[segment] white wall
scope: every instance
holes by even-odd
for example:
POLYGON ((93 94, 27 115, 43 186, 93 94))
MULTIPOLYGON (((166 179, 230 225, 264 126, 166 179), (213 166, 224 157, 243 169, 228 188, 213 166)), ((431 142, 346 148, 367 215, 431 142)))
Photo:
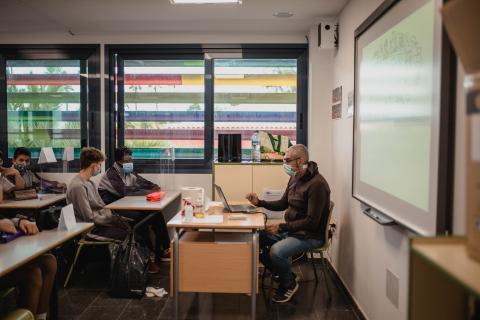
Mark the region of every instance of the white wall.
POLYGON ((320 171, 327 181, 331 181, 332 175, 332 130, 331 111, 330 107, 331 103, 331 85, 333 77, 333 65, 334 49, 319 49, 317 45, 317 26, 313 26, 309 32, 308 36, 309 40, 309 97, 308 120, 308 140, 310 155, 310 159, 317 162, 320 171))
MULTIPOLYGON (((363 312, 370 319, 387 319, 391 320, 408 318, 408 270, 409 266, 408 243, 409 233, 400 227, 383 227, 362 214, 359 203, 351 197, 351 193, 353 118, 346 118, 347 93, 354 90, 354 29, 384 1, 382 0, 351 0, 339 16, 340 30, 340 45, 332 57, 328 51, 319 52, 313 44, 310 49, 310 82, 311 102, 309 146, 314 159, 320 162, 332 189, 332 200, 336 203, 334 217, 339 227, 330 252, 334 267, 363 312), (399 304, 397 309, 386 297, 386 272, 387 268, 399 278, 399 304), (343 114, 341 120, 331 120, 331 89, 342 85, 343 105, 343 114), (331 133, 325 132, 331 128, 331 133)), ((464 76, 460 73, 457 98, 458 107, 455 165, 454 232, 459 235, 464 232, 464 167, 465 134, 464 129, 465 117, 462 84, 464 76)), ((313 26, 311 33, 316 32, 313 26)))

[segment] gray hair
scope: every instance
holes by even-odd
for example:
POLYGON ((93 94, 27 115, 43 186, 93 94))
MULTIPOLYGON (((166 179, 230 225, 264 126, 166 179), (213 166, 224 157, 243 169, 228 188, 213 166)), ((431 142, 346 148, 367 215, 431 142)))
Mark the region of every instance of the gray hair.
POLYGON ((294 145, 287 150, 287 152, 290 152, 294 157, 303 158, 305 161, 306 164, 309 160, 309 154, 308 150, 306 146, 302 144, 297 144, 295 145, 294 145))

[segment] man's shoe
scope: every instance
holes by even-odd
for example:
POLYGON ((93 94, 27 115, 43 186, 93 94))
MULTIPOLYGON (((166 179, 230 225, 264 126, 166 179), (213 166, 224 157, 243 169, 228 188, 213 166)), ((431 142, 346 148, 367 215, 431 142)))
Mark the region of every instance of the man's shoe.
POLYGON ((294 284, 289 288, 283 288, 281 287, 276 290, 274 296, 272 297, 272 301, 278 303, 285 303, 290 301, 295 293, 298 291, 299 285, 297 281, 294 281, 294 284))
POLYGON ((163 251, 161 259, 162 262, 169 262, 171 261, 170 250, 171 249, 167 249, 163 251))
POLYGON ((159 273, 161 269, 157 264, 157 263, 153 261, 149 261, 147 269, 147 272, 150 274, 155 274, 159 273))

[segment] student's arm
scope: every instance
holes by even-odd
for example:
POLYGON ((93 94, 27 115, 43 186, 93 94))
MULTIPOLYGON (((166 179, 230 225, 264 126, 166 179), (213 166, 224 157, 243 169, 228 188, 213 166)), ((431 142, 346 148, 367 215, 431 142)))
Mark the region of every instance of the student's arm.
POLYGON ((81 220, 89 222, 93 222, 97 225, 109 226, 113 224, 114 220, 112 216, 111 211, 107 209, 103 209, 96 211, 92 210, 89 200, 88 196, 88 192, 86 186, 78 185, 73 187, 68 194, 68 199, 73 205, 76 213, 78 212, 81 216, 81 220))
POLYGON ((314 184, 309 188, 308 193, 308 207, 307 216, 303 219, 282 223, 279 226, 279 231, 282 232, 286 231, 290 232, 294 232, 302 230, 315 231, 318 227, 322 216, 322 212, 326 205, 328 205, 327 202, 329 200, 328 193, 326 189, 321 182, 319 182, 314 184))
POLYGON ((137 177, 136 184, 138 188, 139 189, 146 190, 150 192, 151 191, 155 189, 158 189, 159 192, 160 188, 157 184, 156 184, 150 181, 135 173, 136 179, 137 177))
POLYGON ((5 168, 3 175, 9 179, 15 186, 15 189, 21 189, 25 188, 25 183, 19 172, 19 171, 14 168, 5 168))
POLYGON ((54 189, 64 189, 67 187, 65 183, 63 183, 56 181, 50 180, 40 177, 38 173, 32 171, 32 178, 33 186, 39 187, 43 190, 54 191, 52 192, 56 192, 60 191, 54 189))

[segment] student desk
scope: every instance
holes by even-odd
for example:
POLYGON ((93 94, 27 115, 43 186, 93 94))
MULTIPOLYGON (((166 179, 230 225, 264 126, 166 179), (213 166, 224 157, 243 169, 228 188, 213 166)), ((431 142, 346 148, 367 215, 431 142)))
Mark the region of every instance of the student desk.
POLYGON ((62 201, 66 199, 66 194, 41 194, 39 199, 22 200, 18 201, 9 199, 4 201, 0 202, 0 210, 7 209, 23 209, 38 210, 49 206, 62 201))
POLYGON ((223 208, 218 207, 212 209, 203 222, 182 222, 181 213, 179 213, 167 223, 168 227, 174 229, 173 264, 171 264, 171 271, 173 283, 174 312, 176 320, 179 315, 179 292, 243 293, 251 294, 251 318, 255 320, 256 308, 256 297, 258 286, 257 280, 258 274, 258 230, 264 229, 264 218, 262 213, 245 214, 246 220, 229 220, 230 214, 223 212, 223 208), (218 223, 210 222, 208 216, 223 215, 223 222, 218 223))
POLYGON ((46 230, 32 236, 23 236, 5 244, 0 244, 0 277, 1 277, 49 251, 87 231, 93 227, 94 223, 77 223, 75 227, 71 230, 46 230))
POLYGON ((167 191, 164 197, 160 201, 156 202, 150 202, 146 200, 146 196, 127 196, 122 198, 107 205, 106 208, 113 210, 120 211, 154 211, 161 212, 164 216, 166 222, 173 217, 178 211, 180 205, 181 191, 167 191))
MULTIPOLYGON (((69 230, 52 230, 44 231, 32 236, 23 236, 5 244, 0 244, 0 277, 9 273, 66 242, 91 229, 95 225, 92 223, 77 223, 73 229, 69 230)), ((56 290, 56 286, 54 286, 50 306, 50 318, 56 320, 58 311, 58 298, 56 290)))

